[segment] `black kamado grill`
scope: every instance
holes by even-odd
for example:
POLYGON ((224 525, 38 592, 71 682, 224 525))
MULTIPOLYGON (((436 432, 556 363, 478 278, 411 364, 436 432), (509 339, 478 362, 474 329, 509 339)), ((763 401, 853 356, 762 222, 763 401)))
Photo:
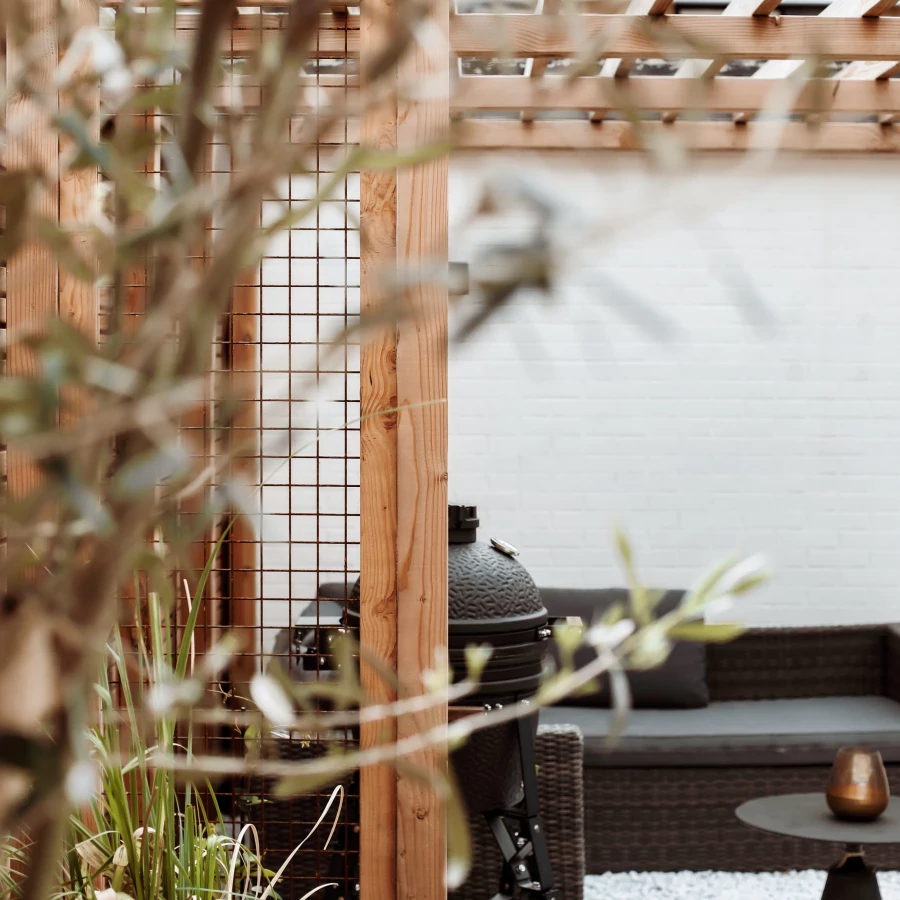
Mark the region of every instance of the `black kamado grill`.
MULTIPOLYGON (((477 542, 478 517, 476 507, 450 506, 448 568, 449 660, 457 682, 467 675, 466 648, 472 645, 489 645, 493 651, 479 678, 478 690, 461 701, 466 707, 479 706, 487 713, 530 698, 540 687, 545 650, 552 631, 538 589, 525 568, 516 559, 517 551, 503 541, 477 542)), ((477 732, 451 756, 457 780, 470 812, 484 815, 505 860, 495 900, 523 895, 556 900, 556 892, 538 800, 534 747, 537 713, 477 732)), ((292 674, 297 678, 328 676, 321 666, 330 655, 321 642, 329 640, 329 628, 309 629, 299 625, 291 629, 292 674)), ((334 625, 358 634, 360 585, 358 579, 350 592, 345 617, 334 625)), ((320 596, 344 597, 345 585, 320 588, 320 596)))

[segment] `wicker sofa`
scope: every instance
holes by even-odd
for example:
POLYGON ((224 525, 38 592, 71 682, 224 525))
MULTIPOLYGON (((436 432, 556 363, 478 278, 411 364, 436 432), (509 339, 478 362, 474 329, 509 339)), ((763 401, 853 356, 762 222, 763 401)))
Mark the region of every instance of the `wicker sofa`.
MULTIPOLYGON (((895 794, 900 792, 900 634, 896 626, 842 628, 751 630, 730 644, 710 645, 705 653, 710 704, 703 709, 641 709, 632 711, 625 733, 613 747, 608 746, 609 709, 562 707, 542 711, 542 723, 578 725, 584 736, 584 808, 586 869, 587 873, 633 870, 705 870, 762 871, 828 867, 836 857, 836 848, 752 831, 737 823, 733 809, 745 800, 770 794, 823 790, 835 751, 843 745, 865 743, 882 751, 895 794)), ((871 860, 885 868, 900 868, 900 847, 872 848, 871 860)))

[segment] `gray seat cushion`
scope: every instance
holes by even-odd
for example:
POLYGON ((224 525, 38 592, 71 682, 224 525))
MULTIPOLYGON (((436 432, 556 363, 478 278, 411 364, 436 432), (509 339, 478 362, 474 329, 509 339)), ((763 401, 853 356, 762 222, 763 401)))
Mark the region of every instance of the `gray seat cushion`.
POLYGON ((631 710, 624 733, 612 747, 607 742, 613 713, 609 710, 560 707, 541 710, 541 724, 575 724, 584 734, 585 765, 595 767, 663 767, 830 764, 837 748, 853 744, 868 744, 880 750, 886 762, 900 762, 900 704, 882 695, 819 698, 715 702, 704 708, 685 710, 631 710))
MULTIPOLYGON (((703 707, 710 701, 706 679, 707 649, 706 644, 676 640, 667 658, 655 669, 631 671, 627 673, 634 709, 681 709, 703 707)), ((630 600, 630 592, 624 588, 578 589, 539 588, 542 599, 550 617, 579 617, 586 626, 603 615, 615 604, 627 610, 630 600)), ((569 698, 561 704, 568 706, 610 708, 610 697, 607 679, 602 677, 596 692, 569 698)), ((663 591, 655 610, 655 615, 659 616, 670 612, 682 604, 686 592, 679 590, 663 591)), ((582 646, 575 652, 574 663, 576 669, 588 665, 597 655, 590 646, 582 646)), ((549 653, 559 667, 559 652, 554 639, 550 641, 549 653)))

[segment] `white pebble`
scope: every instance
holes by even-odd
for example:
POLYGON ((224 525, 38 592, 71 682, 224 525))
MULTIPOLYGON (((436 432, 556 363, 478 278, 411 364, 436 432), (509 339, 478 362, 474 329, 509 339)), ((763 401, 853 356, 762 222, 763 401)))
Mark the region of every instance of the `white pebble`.
MULTIPOLYGON (((826 872, 814 870, 780 873, 686 872, 667 873, 659 872, 628 872, 586 876, 584 900, 786 900, 819 900, 823 889, 826 872)), ((900 900, 900 871, 888 871, 877 874, 883 900, 900 900)))

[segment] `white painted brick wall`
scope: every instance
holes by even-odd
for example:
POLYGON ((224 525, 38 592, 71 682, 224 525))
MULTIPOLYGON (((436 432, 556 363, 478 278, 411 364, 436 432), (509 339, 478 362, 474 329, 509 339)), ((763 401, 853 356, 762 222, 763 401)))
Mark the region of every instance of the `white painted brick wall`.
MULTIPOLYGON (((499 536, 520 547, 522 560, 542 586, 603 586, 622 582, 611 547, 611 524, 618 518, 632 536, 645 580, 659 586, 685 586, 711 561, 733 551, 767 553, 777 573, 773 585, 742 604, 741 619, 756 624, 844 623, 900 620, 900 305, 897 296, 900 236, 896 162, 886 157, 784 158, 762 179, 745 170, 737 156, 703 157, 699 173, 687 183, 651 176, 641 159, 604 153, 579 161, 570 155, 454 162, 451 169, 452 222, 462 223, 482 182, 516 170, 563 199, 573 211, 561 230, 576 238, 600 223, 621 225, 637 202, 657 208, 624 233, 586 239, 560 272, 553 304, 527 297, 452 355, 450 385, 450 487, 453 500, 479 505, 484 536, 499 536), (668 344, 654 340, 618 311, 630 294, 666 316, 677 332, 668 344), (751 325, 754 292, 773 317, 768 331, 751 325), (613 278, 622 291, 611 295, 604 280, 613 278), (685 211, 684 196, 698 209, 685 211)), ((497 218, 477 228, 452 228, 452 259, 467 259, 478 240, 501 240, 522 224, 497 218)))

